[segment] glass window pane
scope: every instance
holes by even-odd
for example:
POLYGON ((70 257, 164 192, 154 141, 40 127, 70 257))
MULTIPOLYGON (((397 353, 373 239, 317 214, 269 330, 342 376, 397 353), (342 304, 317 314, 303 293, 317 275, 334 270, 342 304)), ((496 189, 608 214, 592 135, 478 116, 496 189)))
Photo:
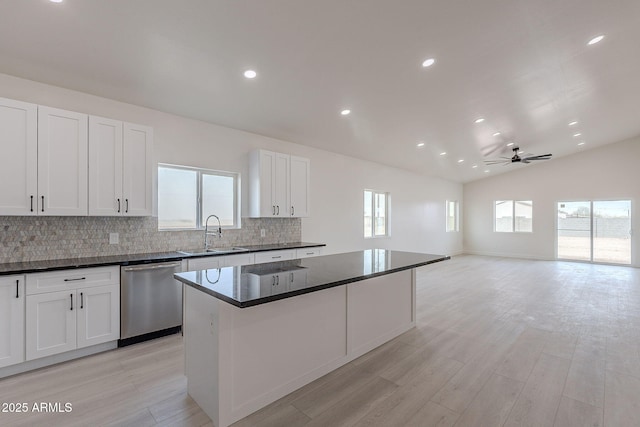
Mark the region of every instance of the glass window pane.
POLYGON ((532 232, 532 218, 533 214, 532 201, 515 201, 515 232, 532 232))
POLYGON ((579 202, 562 202, 558 203, 557 244, 557 258, 564 259, 591 261, 591 209, 589 200, 579 202))
POLYGON ((446 215, 446 231, 458 231, 458 212, 457 201, 447 201, 446 215))
POLYGON ((375 193, 375 228, 374 232, 376 236, 381 236, 386 235, 386 194, 382 193, 375 193))
POLYGON ((593 201, 593 261, 600 262, 623 264, 631 264, 631 203, 628 199, 619 201, 593 201))
POLYGON ((510 201, 495 201, 495 232, 513 232, 513 201, 509 200, 510 201))
POLYGON ((235 212, 236 208, 235 191, 235 178, 231 176, 227 176, 207 174, 202 174, 202 217, 203 225, 209 215, 216 214, 220 219, 221 225, 231 227, 235 226, 235 212))
POLYGON ((364 237, 372 237, 372 216, 373 196, 371 191, 366 191, 365 189, 364 194, 364 237))
POLYGON ((159 229, 195 229, 197 226, 196 222, 197 212, 197 173, 194 171, 162 167, 158 167, 158 225, 159 229))

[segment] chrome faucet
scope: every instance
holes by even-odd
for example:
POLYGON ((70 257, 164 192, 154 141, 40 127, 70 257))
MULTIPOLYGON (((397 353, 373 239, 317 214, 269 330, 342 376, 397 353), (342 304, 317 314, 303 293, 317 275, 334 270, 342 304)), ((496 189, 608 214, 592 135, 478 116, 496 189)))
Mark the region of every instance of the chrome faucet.
POLYGON ((216 235, 220 238, 222 237, 222 233, 220 220, 218 216, 214 215, 211 215, 207 217, 205 224, 205 228, 204 243, 205 251, 209 249, 209 246, 208 235, 216 235), (218 223, 218 230, 215 232, 209 232, 208 229, 208 225, 209 219, 212 217, 216 218, 216 219, 218 223))

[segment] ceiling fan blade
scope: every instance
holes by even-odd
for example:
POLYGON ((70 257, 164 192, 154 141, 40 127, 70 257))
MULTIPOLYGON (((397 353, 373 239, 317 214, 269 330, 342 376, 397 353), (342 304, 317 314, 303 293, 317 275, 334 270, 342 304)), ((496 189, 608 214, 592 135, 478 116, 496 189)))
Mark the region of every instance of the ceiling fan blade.
POLYGON ((522 160, 547 160, 551 158, 552 154, 545 154, 544 155, 540 155, 528 157, 522 160))

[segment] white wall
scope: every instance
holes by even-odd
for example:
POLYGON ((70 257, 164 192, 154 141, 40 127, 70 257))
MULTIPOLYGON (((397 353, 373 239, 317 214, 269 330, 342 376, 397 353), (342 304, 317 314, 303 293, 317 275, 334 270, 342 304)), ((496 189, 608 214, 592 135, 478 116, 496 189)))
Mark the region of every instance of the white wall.
MULTIPOLYGON (((556 205, 558 201, 632 199, 632 228, 639 231, 640 219, 636 202, 640 199, 640 136, 628 140, 585 151, 568 157, 556 158, 544 163, 532 165, 509 165, 515 171, 464 185, 464 249, 466 253, 542 259, 556 259, 556 205), (533 233, 493 233, 493 204, 495 200, 534 200, 533 233)), ((638 233, 632 239, 632 265, 640 266, 638 233)))
POLYGON ((462 184, 426 177, 389 167, 295 144, 207 123, 36 82, 0 74, 0 96, 34 103, 148 125, 154 128, 156 162, 167 163, 241 172, 243 179, 243 212, 247 212, 248 152, 253 149, 262 148, 311 158, 311 188, 312 216, 302 220, 302 240, 327 243, 326 253, 334 253, 373 247, 447 254, 456 254, 462 251, 462 233, 445 233, 445 199, 462 200, 462 184), (365 188, 391 192, 391 238, 367 240, 363 238, 363 192, 365 188))

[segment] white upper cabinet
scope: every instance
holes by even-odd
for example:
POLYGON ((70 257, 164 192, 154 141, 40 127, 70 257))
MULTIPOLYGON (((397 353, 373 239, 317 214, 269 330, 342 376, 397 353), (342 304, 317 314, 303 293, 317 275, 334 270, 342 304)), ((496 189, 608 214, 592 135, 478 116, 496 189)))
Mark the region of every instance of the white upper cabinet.
POLYGON ((122 183, 123 169, 123 149, 122 145, 123 137, 123 122, 94 116, 89 116, 89 215, 102 216, 109 216, 122 215, 123 209, 122 183))
POLYGON ((306 158, 290 156, 290 204, 291 208, 290 215, 293 217, 306 217, 310 216, 309 186, 310 184, 310 160, 306 158))
POLYGON ((90 116, 89 124, 89 214, 99 216, 150 216, 152 212, 152 165, 153 133, 151 128, 99 117, 90 116))
POLYGON ((301 217, 309 215, 309 177, 310 163, 308 159, 264 150, 257 150, 250 153, 250 204, 249 208, 251 217, 301 217))
POLYGON ((88 212, 88 116, 84 114, 46 107, 38 106, 38 147, 37 151, 38 179, 38 215, 61 216, 86 216, 88 212))
POLYGON ((152 185, 153 167, 152 163, 153 143, 153 128, 129 123, 124 123, 123 154, 123 182, 124 214, 130 216, 152 216, 152 185))
POLYGON ((2 154, 0 158, 0 215, 36 215, 37 205, 37 105, 1 98, 0 99, 0 150, 2 154))

